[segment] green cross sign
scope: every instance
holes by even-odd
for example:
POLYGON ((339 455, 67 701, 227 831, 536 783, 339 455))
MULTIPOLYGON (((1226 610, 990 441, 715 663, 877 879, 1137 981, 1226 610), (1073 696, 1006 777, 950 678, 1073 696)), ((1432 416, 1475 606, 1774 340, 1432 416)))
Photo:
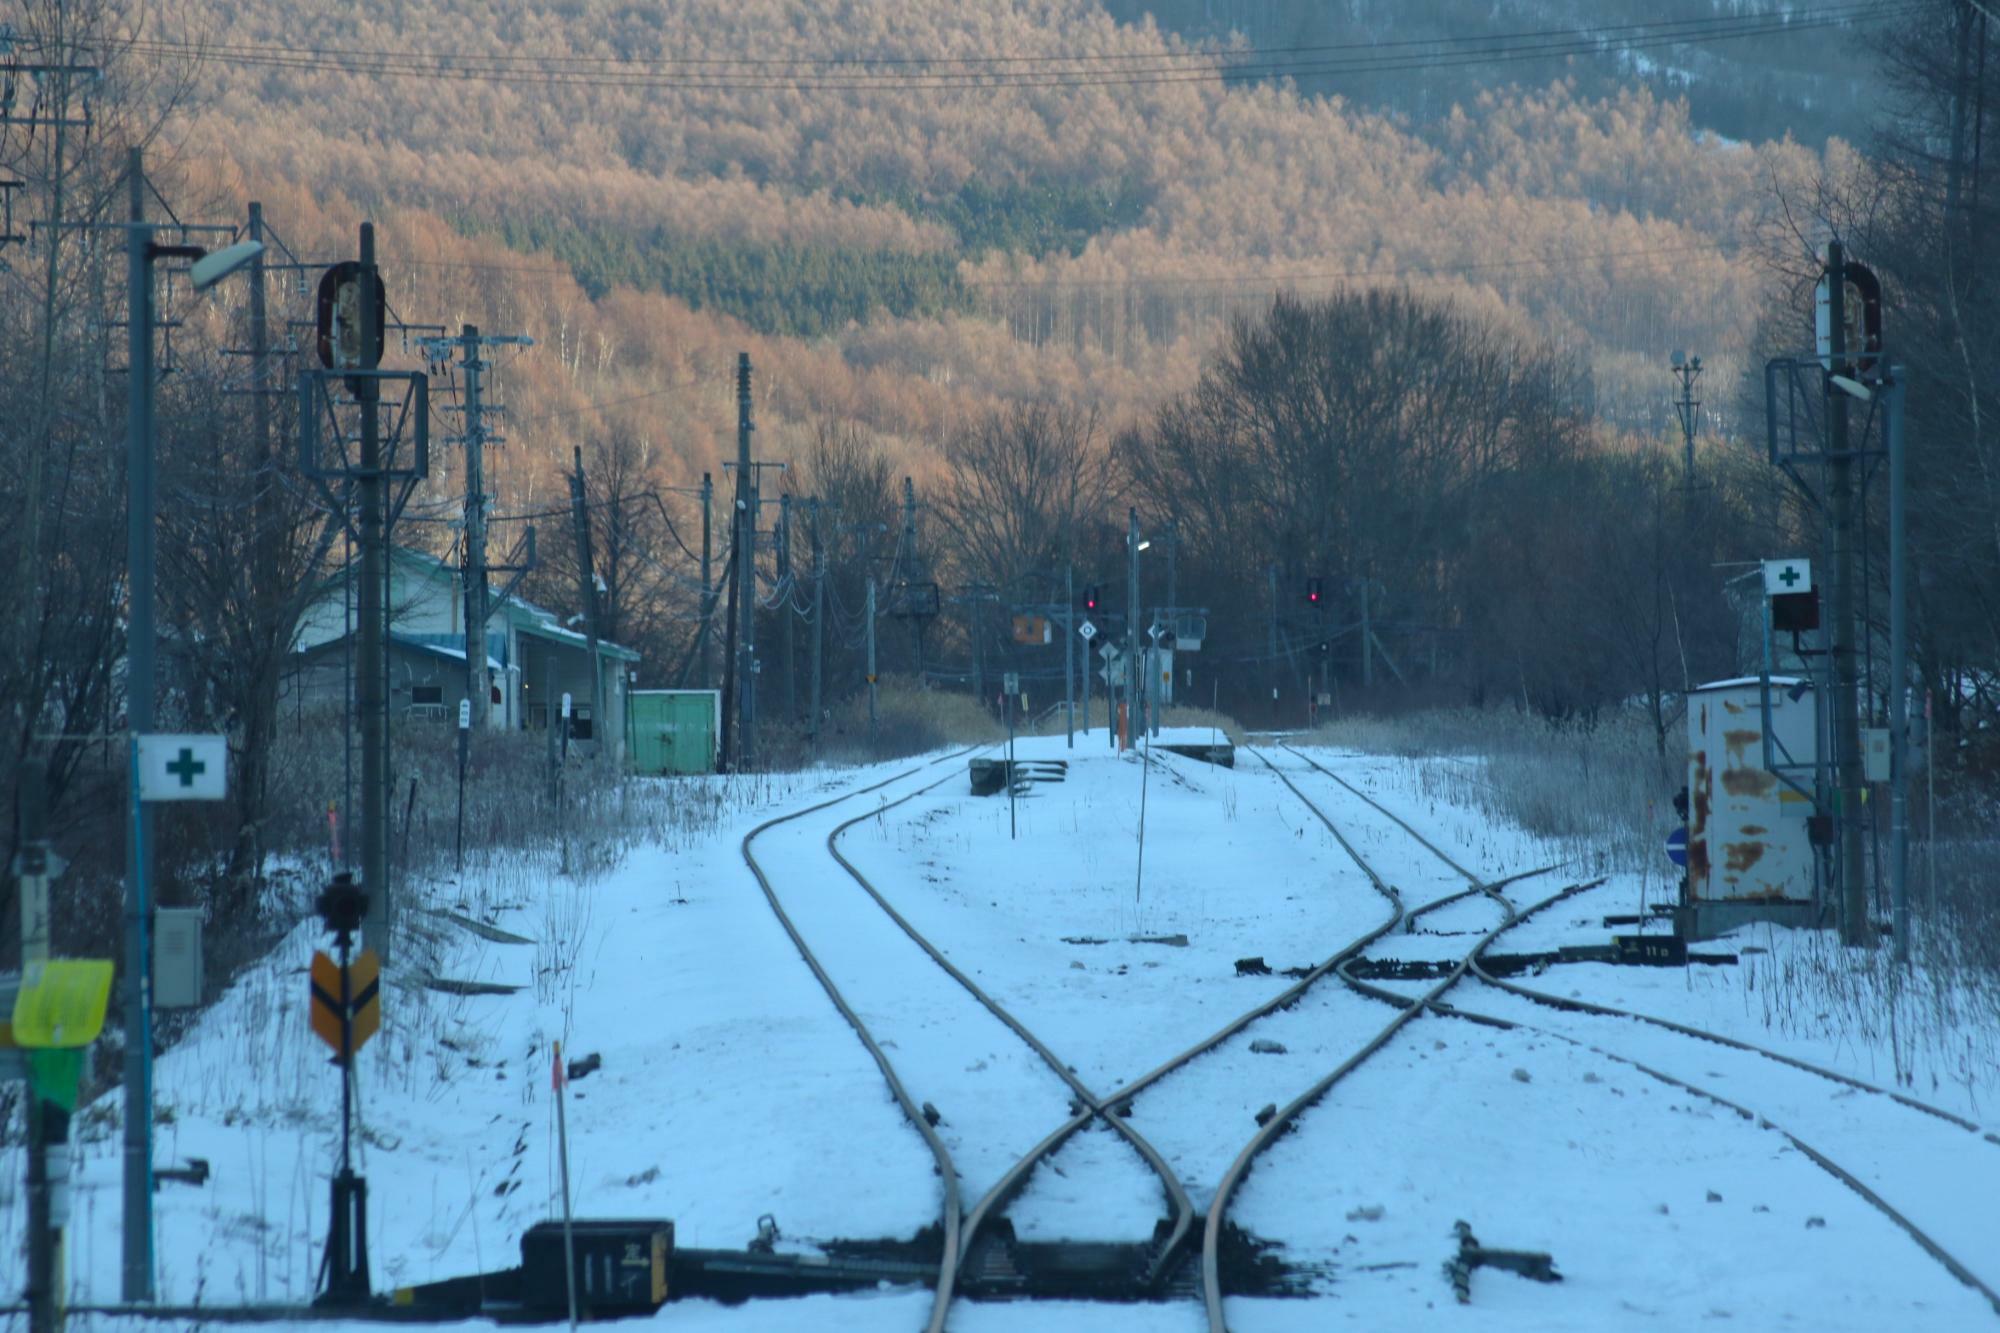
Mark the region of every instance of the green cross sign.
POLYGON ((163 733, 137 736, 138 799, 145 801, 222 800, 227 796, 227 740, 221 735, 163 733))
POLYGON ((193 749, 186 747, 181 747, 177 759, 165 765, 167 772, 179 779, 182 788, 192 788, 196 775, 206 772, 206 763, 195 759, 193 749))
POLYGON ((1762 569, 1764 590, 1767 596, 1779 596, 1807 591, 1813 586, 1810 562, 1803 558, 1764 560, 1762 569))

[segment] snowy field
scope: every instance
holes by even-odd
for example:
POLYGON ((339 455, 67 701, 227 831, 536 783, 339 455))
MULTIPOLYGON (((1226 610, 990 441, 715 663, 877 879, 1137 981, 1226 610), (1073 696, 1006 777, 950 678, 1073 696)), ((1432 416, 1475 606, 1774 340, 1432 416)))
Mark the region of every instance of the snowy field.
MULTIPOLYGON (((674 1218, 681 1245, 736 1249, 769 1213, 798 1253, 835 1238, 906 1237, 936 1220, 941 1191, 927 1149, 772 914, 738 847, 757 825, 825 801, 832 805, 759 834, 751 847, 781 903, 918 1099, 935 1105, 966 1206, 1069 1113, 1070 1091, 1026 1045, 943 974, 826 853, 831 835, 907 920, 1044 1041, 1095 1095, 1108 1095, 1292 984, 1285 970, 1312 966, 1388 919, 1391 908, 1297 795, 1247 749, 1232 772, 1156 750, 1151 766, 1111 755, 1101 735, 1020 741, 1020 757, 1068 759, 1068 777, 1017 802, 969 796, 963 758, 828 771, 741 788, 715 825, 672 846, 646 846, 585 882, 500 865, 429 892, 484 932, 435 916, 410 952, 442 977, 520 987, 509 994, 454 996, 404 983, 386 993, 383 1035, 361 1056, 361 1149, 378 1289, 515 1263, 522 1229, 558 1212, 549 1043, 603 1065, 569 1089, 570 1178, 579 1216, 674 1218)), ((1994 1287, 1999 1285, 2000 1141, 1759 1057, 1629 1021, 1555 1011, 1466 979, 1448 1000, 1523 1025, 1510 1031, 1423 1015, 1277 1140, 1230 1204, 1229 1215, 1301 1275, 1310 1296, 1229 1299, 1232 1329, 1962 1329, 2000 1326, 1995 1310, 1859 1195, 1816 1166, 1779 1127, 1848 1169, 1994 1287), (1566 1281, 1547 1286, 1482 1268, 1462 1309, 1440 1271, 1461 1218, 1489 1245, 1550 1251, 1566 1281), (1634 1061, 1747 1106, 1750 1119, 1641 1071, 1634 1061)), ((164 1184, 156 1199, 160 1299, 213 1306, 305 1302, 314 1286, 338 1131, 338 1077, 305 1027, 305 961, 323 937, 304 924, 158 1061, 158 1162, 209 1161, 207 1185, 164 1184)), ((1709 949, 1747 949, 1741 966, 1647 969, 1565 964, 1522 983, 1727 1033, 1906 1092, 1994 1129, 1990 1075, 1773 1011, 1770 980, 1819 940, 1760 929, 1709 949)), ((1394 1015, 1331 979, 1133 1098, 1129 1123, 1157 1147, 1201 1209, 1269 1103, 1283 1104, 1344 1060, 1394 1015)), ((1504 890, 1519 908, 1592 877, 1578 848, 1548 845, 1426 795, 1419 763, 1319 750, 1313 755, 1488 881, 1553 866, 1504 890)), ((1158 1181, 1108 1129, 1091 1128, 1066 1145, 1007 1211, 1022 1238, 1144 1239, 1166 1208, 1158 1181)), ((120 1156, 115 1093, 82 1115, 67 1286, 75 1306, 116 1301, 120 1156)), ((1281 749, 1260 751, 1317 804, 1412 909, 1468 883, 1378 810, 1281 749)), ((676 1301, 656 1317, 663 1327, 738 1331, 920 1329, 931 1294, 905 1289, 736 1306, 676 1301)), ((953 1329, 1202 1330, 1199 1303, 958 1304, 953 1329)), ((1602 919, 1668 892, 1659 873, 1618 876, 1500 936, 1496 952, 1606 941, 1602 919)), ((1371 957, 1457 959, 1503 918, 1491 900, 1474 896, 1370 947, 1371 957)), ((0 1178, 0 1252, 17 1253, 26 1210, 12 1169, 0 1178)), ((138 1326, 103 1316, 77 1316, 71 1327, 138 1326)))

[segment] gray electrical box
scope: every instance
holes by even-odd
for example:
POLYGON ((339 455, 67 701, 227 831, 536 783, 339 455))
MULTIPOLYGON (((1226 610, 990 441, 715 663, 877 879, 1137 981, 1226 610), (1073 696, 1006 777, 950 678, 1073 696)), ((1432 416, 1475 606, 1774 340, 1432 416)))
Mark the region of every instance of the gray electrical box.
POLYGON ((198 908, 157 908, 154 913, 153 956, 153 1005, 157 1008, 186 1008, 200 1005, 203 988, 202 944, 203 910, 198 908))

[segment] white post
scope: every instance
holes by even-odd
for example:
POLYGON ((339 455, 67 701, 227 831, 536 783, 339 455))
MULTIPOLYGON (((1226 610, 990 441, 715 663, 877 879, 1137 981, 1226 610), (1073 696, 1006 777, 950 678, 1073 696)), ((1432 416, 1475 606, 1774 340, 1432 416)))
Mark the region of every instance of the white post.
POLYGON ((561 1190, 563 1211, 565 1268, 569 1326, 574 1329, 578 1322, 572 1217, 567 1146, 565 1105, 563 1094, 565 1080, 560 1041, 552 1042, 553 1059, 552 1084, 557 1115, 561 1190))

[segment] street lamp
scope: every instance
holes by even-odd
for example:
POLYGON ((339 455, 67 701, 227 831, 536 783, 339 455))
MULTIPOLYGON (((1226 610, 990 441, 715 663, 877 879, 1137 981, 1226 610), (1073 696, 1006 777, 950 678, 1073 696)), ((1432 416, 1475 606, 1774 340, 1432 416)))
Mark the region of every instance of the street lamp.
POLYGON ((153 262, 161 257, 194 259, 191 281, 202 292, 254 260, 264 249, 260 242, 242 242, 211 254, 202 246, 157 244, 154 227, 145 220, 146 185, 141 149, 129 154, 128 293, 128 566, 127 699, 131 823, 127 840, 124 995, 126 1013, 122 1291, 127 1303, 153 1300, 151 1038, 147 929, 150 906, 147 880, 153 834, 151 811, 138 797, 138 743, 154 725, 154 539, 155 511, 154 455, 153 262))

